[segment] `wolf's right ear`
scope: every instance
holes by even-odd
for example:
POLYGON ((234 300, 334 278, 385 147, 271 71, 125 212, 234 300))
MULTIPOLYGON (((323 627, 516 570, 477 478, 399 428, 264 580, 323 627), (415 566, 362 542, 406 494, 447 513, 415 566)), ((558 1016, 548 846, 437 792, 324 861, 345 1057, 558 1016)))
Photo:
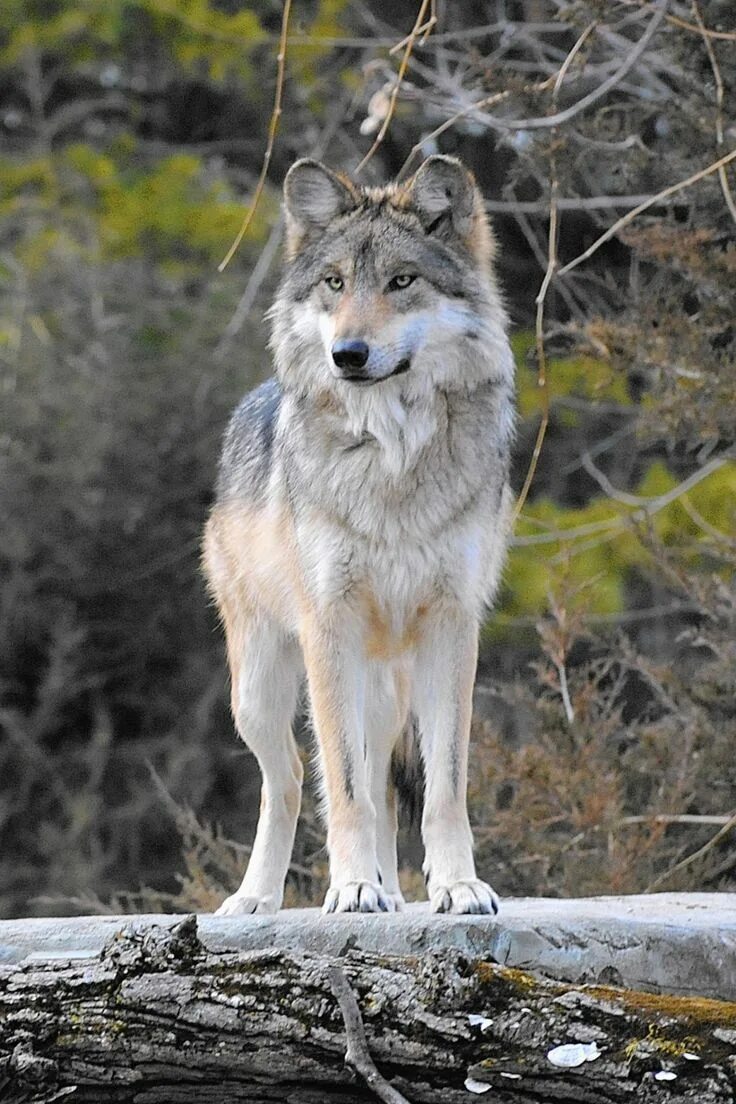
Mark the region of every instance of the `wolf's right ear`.
POLYGON ((357 194, 348 180, 338 175, 316 160, 303 159, 296 162, 287 173, 284 184, 284 194, 287 230, 288 252, 293 255, 310 232, 316 230, 324 230, 333 219, 354 209, 358 201, 357 194))

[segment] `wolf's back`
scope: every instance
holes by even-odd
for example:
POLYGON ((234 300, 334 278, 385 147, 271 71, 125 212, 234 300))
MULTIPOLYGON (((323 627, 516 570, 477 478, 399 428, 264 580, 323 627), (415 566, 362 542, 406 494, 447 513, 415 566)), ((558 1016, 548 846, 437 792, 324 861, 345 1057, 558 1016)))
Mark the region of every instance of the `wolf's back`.
POLYGON ((218 501, 234 497, 255 500, 262 498, 267 488, 272 465, 274 436, 282 395, 278 381, 272 377, 244 397, 232 416, 225 434, 219 468, 216 492, 218 501))

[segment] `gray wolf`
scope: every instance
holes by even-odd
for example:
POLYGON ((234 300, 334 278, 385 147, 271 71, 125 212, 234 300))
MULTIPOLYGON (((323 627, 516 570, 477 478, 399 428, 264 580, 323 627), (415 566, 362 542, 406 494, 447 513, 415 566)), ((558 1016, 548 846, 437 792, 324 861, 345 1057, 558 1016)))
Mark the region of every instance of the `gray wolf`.
POLYGON ((331 876, 323 911, 393 911, 403 904, 396 868, 397 795, 392 763, 413 732, 426 779, 421 823, 429 904, 438 912, 487 913, 497 910, 496 895, 476 874, 466 798, 468 746, 480 619, 498 584, 510 522, 509 455, 514 426, 513 369, 505 312, 492 270, 494 242, 474 178, 458 160, 434 155, 407 182, 366 189, 310 159, 295 163, 285 179, 286 254, 283 276, 270 314, 275 377, 245 397, 226 431, 215 502, 205 533, 203 566, 225 628, 235 724, 262 770, 260 819, 243 885, 218 909, 220 915, 276 911, 280 907, 299 812, 303 770, 291 729, 301 682, 306 679, 322 784, 331 876))

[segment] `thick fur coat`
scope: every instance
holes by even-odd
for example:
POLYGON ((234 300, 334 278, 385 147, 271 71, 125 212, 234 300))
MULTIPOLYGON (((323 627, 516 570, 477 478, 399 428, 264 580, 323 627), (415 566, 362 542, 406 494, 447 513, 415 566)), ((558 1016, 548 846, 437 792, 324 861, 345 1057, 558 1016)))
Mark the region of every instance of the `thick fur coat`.
POLYGON ((396 855, 397 808, 390 764, 403 732, 414 730, 426 777, 422 826, 430 907, 438 911, 487 912, 497 908, 492 889, 476 878, 466 806, 467 758, 479 623, 499 581, 509 527, 510 497, 507 481, 513 426, 513 368, 506 317, 492 271, 493 239, 470 172, 454 159, 434 156, 405 184, 364 190, 312 160, 294 164, 286 179, 287 257, 271 316, 275 377, 244 398, 226 433, 216 500, 205 536, 205 570, 224 622, 232 684, 232 708, 238 731, 257 757, 263 776, 261 815, 244 884, 222 905, 221 913, 273 911, 280 907, 300 802, 302 767, 290 727, 305 672, 323 787, 331 878, 324 911, 387 911, 402 906, 396 855))

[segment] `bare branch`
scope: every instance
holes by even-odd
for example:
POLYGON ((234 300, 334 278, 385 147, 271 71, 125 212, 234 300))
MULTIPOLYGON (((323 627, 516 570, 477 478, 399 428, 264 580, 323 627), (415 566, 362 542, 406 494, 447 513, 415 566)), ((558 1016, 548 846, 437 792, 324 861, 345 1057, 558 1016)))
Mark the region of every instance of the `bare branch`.
MULTIPOLYGON (((658 197, 641 195, 623 195, 619 196, 569 197, 557 197, 557 211, 594 210, 616 208, 631 208, 658 197)), ((549 202, 544 200, 530 201, 509 201, 487 200, 485 206, 488 213, 514 215, 519 214, 540 214, 549 212, 549 202)))
MULTIPOLYGON (((724 88, 722 77, 713 45, 708 37, 697 0, 692 0, 692 7, 712 69, 716 86, 716 113, 715 124, 717 149, 722 147, 724 142, 723 117, 723 110, 724 88)), ((736 222, 736 204, 729 183, 725 167, 721 166, 718 171, 718 175, 725 201, 734 222, 736 222)))
POLYGON ((620 83, 635 65, 646 49, 663 20, 669 0, 660 0, 655 14, 646 30, 619 68, 606 80, 587 95, 563 111, 546 116, 518 120, 511 120, 484 115, 483 119, 487 125, 500 130, 526 130, 555 127, 567 122, 599 100, 620 83))
POLYGON ((364 1028, 356 998, 341 968, 337 965, 330 965, 328 972, 331 988, 338 1002, 345 1026, 347 1045, 345 1063, 361 1075, 365 1082, 378 1098, 388 1104, 408 1104, 406 1098, 389 1084, 375 1066, 369 1052, 364 1028))
POLYGON ((650 893, 654 891, 666 882, 675 874, 687 868, 702 858, 736 827, 736 814, 733 814, 712 838, 703 846, 677 863, 652 881, 644 892, 650 893))
POLYGON ((634 220, 640 213, 671 195, 678 193, 700 180, 705 178, 736 159, 736 148, 704 169, 679 182, 664 189, 620 218, 581 254, 558 270, 560 276, 567 274, 584 261, 588 259, 607 241, 613 237, 625 226, 634 220))
POLYGON ((361 160, 355 170, 356 174, 362 170, 382 143, 394 113, 399 92, 406 73, 410 57, 418 36, 422 33, 426 35, 433 25, 431 20, 425 25, 423 21, 431 0, 422 0, 413 28, 406 40, 404 52, 391 95, 387 112, 384 118, 380 129, 372 145, 367 153, 361 160))
POLYGON ((218 266, 218 271, 223 271, 237 250, 251 223, 264 187, 282 111, 281 107, 285 70, 288 30, 291 7, 291 0, 285 0, 282 18, 281 34, 277 62, 277 75, 273 109, 269 125, 267 145, 259 177, 251 204, 238 233, 226 256, 218 266))
MULTIPOLYGON (((546 354, 544 343, 544 308, 547 292, 557 267, 558 221, 557 195, 559 186, 557 172, 555 148, 553 144, 550 156, 550 211, 548 241, 548 257, 547 268, 536 301, 537 307, 535 333, 538 367, 538 383, 542 393, 542 416, 527 474, 514 510, 512 526, 516 521, 526 500, 535 472, 549 421, 550 407, 550 396, 546 354)), ((552 102, 553 114, 557 101, 557 96, 571 64, 597 25, 593 22, 587 26, 577 39, 561 66, 553 85, 552 102)), ((569 720, 572 711, 568 698, 566 705, 569 720)))

